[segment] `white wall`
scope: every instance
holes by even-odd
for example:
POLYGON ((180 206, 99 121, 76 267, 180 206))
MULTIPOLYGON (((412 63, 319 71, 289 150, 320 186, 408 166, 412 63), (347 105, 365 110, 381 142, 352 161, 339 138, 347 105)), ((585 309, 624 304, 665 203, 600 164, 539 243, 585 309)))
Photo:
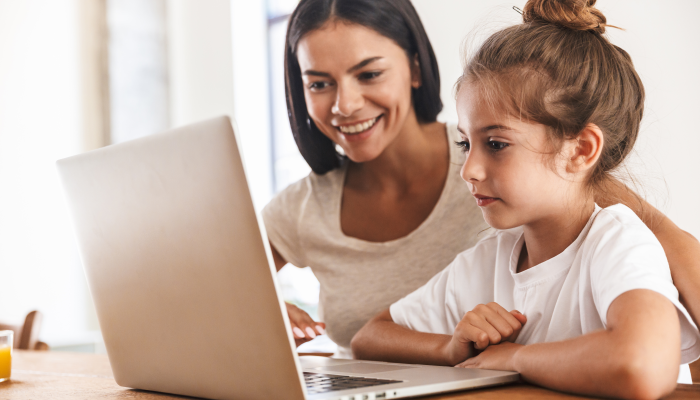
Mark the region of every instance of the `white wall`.
POLYGON ((80 152, 84 145, 82 108, 83 104, 79 41, 79 0, 40 0, 22 1, 0 0, 0 145, 0 320, 19 324, 30 309, 40 309, 46 315, 42 339, 50 342, 89 328, 86 285, 80 265, 71 225, 54 164, 56 160, 80 152))
MULTIPOLYGON (((629 52, 645 85, 647 96, 645 116, 635 154, 628 163, 633 174, 640 184, 639 190, 682 228, 700 239, 700 158, 695 153, 700 147, 700 130, 695 117, 700 109, 700 26, 697 22, 700 11, 700 1, 688 0, 599 0, 596 5, 606 16, 610 24, 623 27, 625 31, 609 29, 611 41, 629 52)), ((445 121, 457 121, 452 86, 461 73, 460 51, 464 37, 476 38, 476 42, 498 29, 521 21, 521 16, 513 10, 512 6, 524 7, 525 0, 438 1, 434 0, 413 0, 436 52, 440 68, 442 83, 442 97, 446 107, 439 119, 445 121)))

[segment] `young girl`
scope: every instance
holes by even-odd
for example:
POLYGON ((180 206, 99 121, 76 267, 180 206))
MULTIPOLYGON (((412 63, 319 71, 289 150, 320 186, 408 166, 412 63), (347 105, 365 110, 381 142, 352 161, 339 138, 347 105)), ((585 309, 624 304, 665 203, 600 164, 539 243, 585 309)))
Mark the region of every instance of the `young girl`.
POLYGON ((594 6, 595 0, 529 0, 523 12, 524 24, 508 28, 491 36, 468 63, 456 89, 462 147, 467 156, 461 173, 489 225, 499 230, 459 256, 444 271, 370 321, 352 340, 352 350, 358 358, 519 371, 525 380, 559 390, 592 395, 637 398, 658 398, 674 390, 680 363, 689 363, 700 356, 700 334, 678 299, 662 246, 640 219, 624 204, 601 209, 594 203, 593 192, 608 181, 608 174, 627 157, 636 139, 643 111, 644 89, 627 53, 604 38, 606 19, 594 6))

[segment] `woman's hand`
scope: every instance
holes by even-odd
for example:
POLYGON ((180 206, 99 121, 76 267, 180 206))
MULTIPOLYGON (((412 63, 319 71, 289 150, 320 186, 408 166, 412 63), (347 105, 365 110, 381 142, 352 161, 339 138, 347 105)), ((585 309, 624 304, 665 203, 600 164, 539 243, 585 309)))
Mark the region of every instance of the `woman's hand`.
POLYGON ((451 340, 446 349, 446 357, 454 365, 463 361, 474 354, 475 350, 484 350, 490 345, 494 345, 506 341, 514 342, 517 338, 522 327, 527 321, 526 317, 516 310, 509 312, 497 303, 493 302, 486 305, 480 304, 464 316, 457 326, 451 340))
POLYGON ((289 318, 296 345, 297 347, 302 344, 311 340, 317 336, 325 333, 325 323, 316 322, 304 311, 294 305, 289 303, 285 303, 286 305, 289 318))
POLYGON ((514 361, 515 354, 524 346, 522 345, 508 342, 504 342, 497 345, 490 346, 480 354, 478 356, 470 358, 459 364, 455 367, 466 368, 474 368, 509 371, 515 371, 514 361))

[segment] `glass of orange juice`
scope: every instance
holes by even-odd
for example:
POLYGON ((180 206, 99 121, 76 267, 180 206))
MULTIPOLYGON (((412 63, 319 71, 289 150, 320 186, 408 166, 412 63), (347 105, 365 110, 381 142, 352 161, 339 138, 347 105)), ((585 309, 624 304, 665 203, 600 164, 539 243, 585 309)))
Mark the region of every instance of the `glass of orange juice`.
POLYGON ((13 336, 13 331, 9 330, 0 331, 0 382, 6 381, 10 378, 11 372, 11 360, 12 356, 13 336))

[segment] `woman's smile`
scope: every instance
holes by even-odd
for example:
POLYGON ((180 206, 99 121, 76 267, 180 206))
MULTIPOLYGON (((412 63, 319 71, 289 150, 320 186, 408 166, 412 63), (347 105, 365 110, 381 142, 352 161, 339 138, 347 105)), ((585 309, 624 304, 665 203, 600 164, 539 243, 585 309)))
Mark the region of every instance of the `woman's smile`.
POLYGON ((336 127, 341 137, 348 142, 355 142, 363 140, 371 136, 374 132, 383 115, 383 114, 371 119, 348 124, 343 124, 336 127))

